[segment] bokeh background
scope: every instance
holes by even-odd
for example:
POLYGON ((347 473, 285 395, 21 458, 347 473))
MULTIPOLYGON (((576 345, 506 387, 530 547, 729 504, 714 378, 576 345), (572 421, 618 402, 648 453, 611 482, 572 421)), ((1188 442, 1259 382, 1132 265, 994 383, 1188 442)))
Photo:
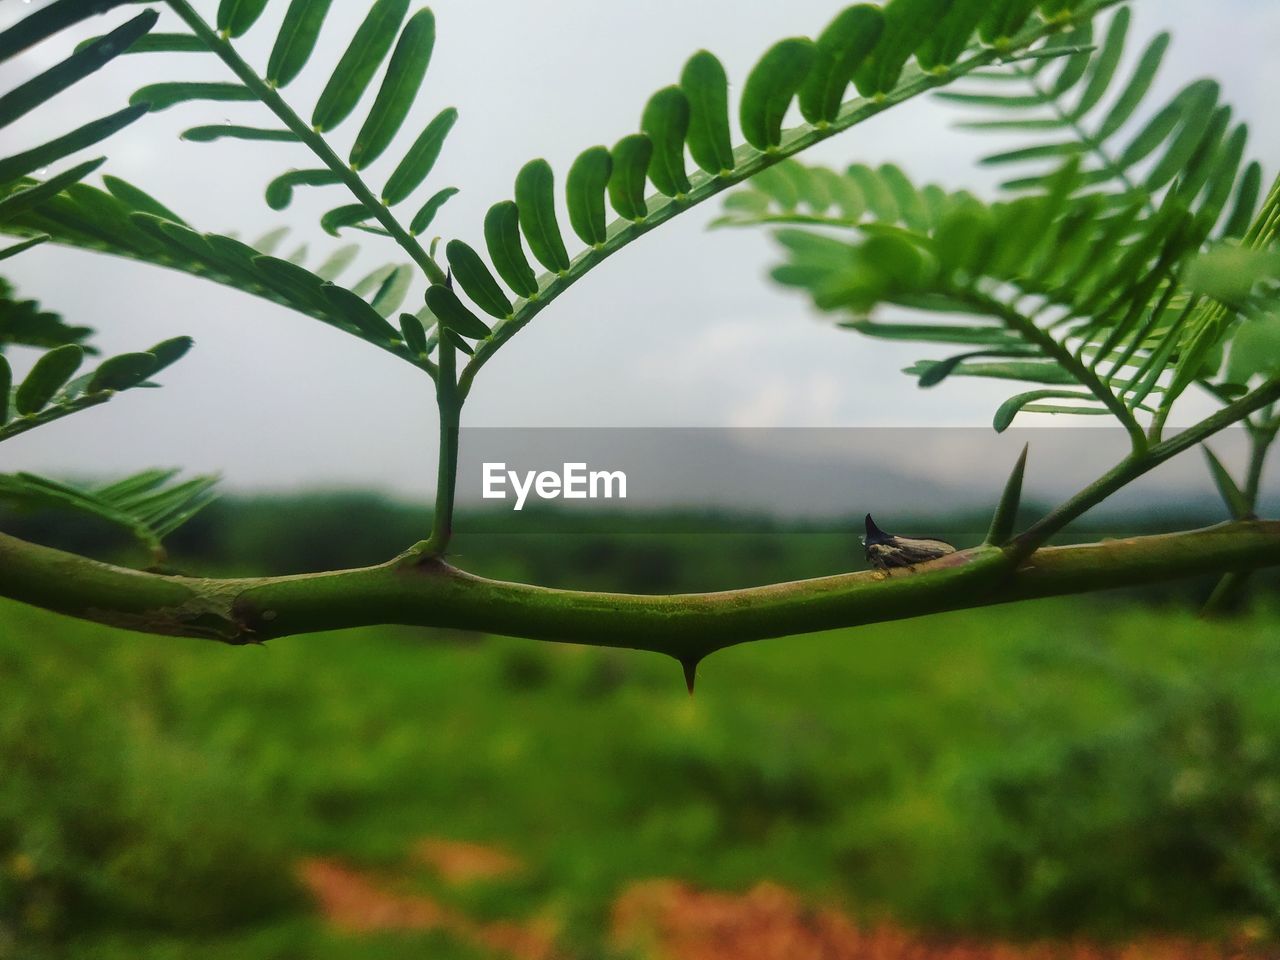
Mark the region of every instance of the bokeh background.
MULTIPOLYGON (((1280 932, 1280 620, 1275 578, 1258 577, 1251 608, 1218 623, 1195 616, 1211 582, 944 616, 735 648, 704 663, 691 699, 675 664, 654 656, 392 627, 290 639, 247 650, 126 634, 0 602, 0 959, 527 958, 843 958, 1013 960, 1274 956, 1280 932)), ((859 568, 855 513, 888 503, 901 529, 971 542, 1021 441, 1034 440, 1027 515, 1059 497, 1066 469, 1111 444, 1110 434, 1044 429, 991 446, 985 427, 1003 393, 978 382, 926 393, 896 371, 919 357, 834 330, 764 278, 773 253, 767 235, 708 231, 710 208, 687 214, 594 272, 485 368, 464 421, 499 446, 534 428, 560 428, 532 448, 561 450, 583 428, 613 444, 654 444, 654 460, 716 440, 767 454, 783 498, 807 489, 825 470, 849 473, 847 506, 825 481, 810 510, 771 509, 758 492, 680 512, 688 487, 633 512, 465 512, 454 553, 477 573, 576 588, 667 592, 728 588, 859 568), (718 428, 700 439, 660 428, 718 428)), ((5 444, 0 468, 95 479, 166 464, 223 474, 226 496, 173 538, 172 563, 208 575, 299 572, 382 561, 428 529, 436 439, 429 383, 389 357, 270 304, 166 272, 45 246, 4 265, 20 292, 100 331, 96 343, 112 354, 188 332, 198 345, 154 393, 143 391, 5 444)), ((563 171, 579 150, 634 130, 643 102, 700 46, 720 55, 735 86, 774 39, 819 30, 840 6, 829 2, 435 0, 440 36, 418 120, 454 104, 462 115, 431 182, 463 188, 434 226, 476 244, 484 212, 534 155, 563 171)), ((335 245, 315 224, 337 195, 305 195, 282 217, 261 202, 265 182, 306 157, 276 145, 182 143, 177 133, 198 123, 257 120, 251 105, 184 106, 149 117, 110 142, 111 171, 145 187, 200 227, 254 236, 285 224, 317 259, 335 245)), ((1252 155, 1271 162, 1280 152, 1272 104, 1279 79, 1280 9, 1272 0, 1137 0, 1133 38, 1175 32, 1160 91, 1212 74, 1253 129, 1252 155)), ((812 162, 895 161, 915 178, 991 191, 998 177, 975 163, 1000 142, 953 129, 957 109, 923 98, 819 147, 812 162)), ((118 107, 138 85, 160 79, 222 79, 214 65, 167 57, 126 58, 4 134, 23 144, 118 107)), ((1073 537, 1185 527, 1223 519, 1199 462, 1189 459, 1120 513, 1093 515, 1073 537)), ((109 529, 55 515, 3 513, 0 530, 112 559, 141 562, 109 529)), ((340 0, 316 58, 289 95, 308 107, 368 4, 340 0)), ((1 88, 66 54, 45 46, 0 69, 1 88)), ((263 63, 283 2, 243 42, 250 60, 263 63)), ((396 256, 371 240, 359 262, 370 269, 396 256)), ((0 28, 39 5, 6 0, 0 28)), ((1222 444, 1233 465, 1244 455, 1238 437, 1222 444)))

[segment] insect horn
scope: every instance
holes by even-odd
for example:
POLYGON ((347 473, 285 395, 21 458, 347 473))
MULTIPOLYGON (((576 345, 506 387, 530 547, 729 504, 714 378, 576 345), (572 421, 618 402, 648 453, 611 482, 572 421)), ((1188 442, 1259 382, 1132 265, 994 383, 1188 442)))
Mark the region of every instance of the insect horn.
POLYGON ((865 517, 866 536, 864 542, 866 544, 880 544, 888 542, 894 538, 882 530, 877 525, 869 513, 865 517))

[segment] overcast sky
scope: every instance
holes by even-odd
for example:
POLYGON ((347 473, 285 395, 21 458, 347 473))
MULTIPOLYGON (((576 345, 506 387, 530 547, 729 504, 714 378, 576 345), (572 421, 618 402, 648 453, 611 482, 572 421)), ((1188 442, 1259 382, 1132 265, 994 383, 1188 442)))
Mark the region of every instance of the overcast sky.
MULTIPOLYGON (((764 277, 775 255, 765 233, 705 230, 720 208, 716 200, 647 236, 581 281, 485 367, 466 410, 466 426, 790 426, 985 425, 1008 389, 969 381, 925 392, 896 371, 928 352, 894 348, 838 331, 764 277)), ((3 265, 22 293, 100 331, 95 342, 109 353, 138 349, 175 334, 193 334, 198 349, 163 376, 164 391, 134 391, 109 405, 5 443, 0 469, 110 474, 163 464, 223 473, 232 489, 369 486, 417 497, 433 487, 435 427, 429 380, 399 360, 297 314, 217 285, 141 265, 46 246, 3 265)), ((510 196, 513 174, 531 157, 549 158, 560 179, 580 149, 634 132, 648 94, 675 80, 687 55, 705 46, 723 59, 736 90, 762 50, 781 36, 817 33, 842 5, 828 0, 435 0, 439 37, 423 94, 401 137, 371 174, 377 184, 427 119, 450 104, 462 115, 422 196, 448 185, 462 190, 440 213, 432 230, 482 247, 481 223, 489 204, 510 196)), ((318 230, 317 214, 344 201, 336 187, 304 194, 284 216, 266 208, 261 189, 277 172, 312 163, 303 147, 178 141, 185 127, 224 120, 266 125, 272 121, 257 105, 184 105, 144 119, 108 143, 109 170, 148 189, 201 229, 256 235, 284 223, 296 230, 285 252, 308 240, 313 264, 338 243, 318 230)), ((1253 130, 1251 150, 1273 174, 1280 149, 1274 99, 1280 84, 1280 4, 1272 0, 1137 0, 1132 38, 1142 42, 1164 28, 1176 36, 1157 88, 1166 95, 1196 76, 1213 75, 1253 130)), ((916 179, 989 192, 994 178, 974 162, 1000 142, 953 129, 958 110, 925 97, 827 142, 806 155, 808 162, 896 161, 916 179)), ((227 79, 212 58, 156 54, 125 58, 4 132, 5 153, 119 108, 142 83, 178 79, 227 79)), ((309 68, 286 94, 305 116, 368 4, 339 0, 309 68)), ((0 69, 0 90, 62 57, 73 40, 45 44, 0 69)), ((248 60, 262 68, 286 3, 278 0, 241 45, 248 60)), ((366 268, 403 257, 391 242, 352 233, 366 246, 358 263, 366 268)), ((35 5, 0 2, 0 28, 35 5)), ((360 111, 334 134, 344 148, 359 125, 360 111)), ((118 12, 81 34, 97 33, 128 15, 118 12)), ((215 0, 195 4, 212 17, 215 0)))

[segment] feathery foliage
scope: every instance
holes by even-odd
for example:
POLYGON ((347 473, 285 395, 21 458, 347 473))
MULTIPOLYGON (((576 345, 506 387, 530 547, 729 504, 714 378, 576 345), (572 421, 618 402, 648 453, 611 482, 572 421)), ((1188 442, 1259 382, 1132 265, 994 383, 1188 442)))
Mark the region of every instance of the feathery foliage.
POLYGON ((971 128, 1045 135, 1049 141, 987 157, 992 165, 1037 164, 1042 170, 1005 183, 1009 198, 987 204, 966 193, 950 194, 934 186, 917 188, 892 164, 875 170, 856 164, 840 172, 788 162, 766 172, 728 199, 721 225, 782 225, 777 235, 788 256, 773 278, 808 291, 819 309, 846 314, 841 325, 873 337, 967 347, 946 359, 922 361, 906 370, 928 388, 956 375, 1019 381, 1035 386, 1004 403, 994 419, 1001 430, 1020 412, 1112 415, 1128 428, 1138 450, 1158 434, 1173 403, 1195 382, 1212 382, 1228 398, 1244 394, 1248 380, 1269 369, 1266 350, 1250 341, 1268 328, 1267 301, 1275 296, 1267 274, 1275 241, 1274 205, 1252 226, 1262 168, 1244 163, 1247 129, 1234 125, 1212 81, 1195 81, 1142 121, 1147 96, 1169 43, 1166 34, 1154 39, 1120 83, 1130 13, 1125 7, 1113 13, 1098 46, 1091 21, 1047 40, 1034 57, 972 74, 983 85, 939 92, 951 102, 998 112, 998 118, 967 122, 971 128), (882 303, 932 313, 936 317, 888 322, 872 316, 882 303), (1240 286, 1234 299, 1213 288, 1212 276, 1227 274, 1240 286), (1245 320, 1250 335, 1230 349, 1236 365, 1222 365, 1227 343, 1245 320))
POLYGON ((139 387, 155 387, 150 378, 181 358, 193 344, 189 337, 172 338, 142 352, 122 354, 103 360, 90 372, 80 373, 85 358, 98 352, 84 341, 93 333, 89 328, 68 326, 58 315, 42 310, 34 300, 17 300, 8 284, 0 279, 0 442, 77 412, 105 403, 119 392, 139 387), (33 347, 42 353, 23 377, 16 376, 5 351, 9 346, 33 347))
POLYGON ((52 508, 93 516, 113 524, 126 531, 157 560, 164 560, 162 541, 217 498, 213 490, 219 479, 213 476, 200 476, 174 483, 178 470, 148 470, 112 483, 86 488, 54 481, 27 473, 0 475, 0 501, 25 509, 52 508))

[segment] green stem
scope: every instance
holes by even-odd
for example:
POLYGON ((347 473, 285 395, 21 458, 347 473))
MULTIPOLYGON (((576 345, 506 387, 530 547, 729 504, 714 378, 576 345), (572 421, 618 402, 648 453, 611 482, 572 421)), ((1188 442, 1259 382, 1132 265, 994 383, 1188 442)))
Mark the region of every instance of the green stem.
POLYGON ((1012 549, 1016 557, 1026 557, 1074 520, 1130 483, 1186 450, 1196 446, 1215 434, 1280 400, 1280 379, 1275 379, 1190 428, 1139 453, 1133 454, 1036 523, 1014 541, 1012 549))
POLYGON ((412 548, 408 555, 440 557, 444 555, 452 538, 459 446, 460 420, 462 403, 457 390, 457 349, 448 336, 441 336, 439 343, 439 365, 436 379, 440 434, 439 443, 437 484, 432 534, 429 540, 412 548))
POLYGON ((1086 20, 1123 0, 1088 0, 1077 7, 1070 18, 1031 25, 1001 49, 985 49, 939 73, 926 73, 913 65, 904 72, 904 80, 889 94, 873 99, 854 99, 843 105, 836 121, 820 126, 801 125, 785 132, 780 146, 764 153, 744 145, 735 150, 735 168, 729 173, 712 176, 700 170, 690 174, 691 191, 675 198, 658 195, 649 198, 647 215, 641 221, 616 220, 609 226, 607 239, 601 246, 581 252, 563 274, 544 274, 538 279, 539 291, 535 299, 518 301, 514 316, 498 324, 489 338, 478 343, 474 357, 467 364, 459 381, 461 396, 466 397, 478 372, 498 350, 555 299, 604 260, 663 223, 777 163, 834 136, 890 108, 1026 48, 1046 36, 1086 20))
POLYGON ((985 547, 958 553, 913 570, 859 573, 719 593, 655 596, 557 590, 477 578, 438 561, 409 564, 399 560, 370 568, 291 577, 218 580, 165 576, 124 569, 0 535, 0 596, 74 617, 155 634, 199 637, 243 644, 304 633, 383 624, 399 624, 462 629, 538 639, 647 650, 668 654, 686 662, 738 643, 1052 596, 1066 595, 1280 565, 1280 522, 1252 521, 1190 532, 1039 550, 1016 567, 1006 552, 985 547))
POLYGON ((338 178, 434 283, 444 282, 445 273, 415 238, 404 229, 384 203, 374 195, 355 170, 339 158, 321 135, 302 120, 273 87, 260 77, 227 40, 210 27, 186 0, 165 0, 169 7, 180 17, 211 51, 217 55, 259 100, 271 110, 338 178))

